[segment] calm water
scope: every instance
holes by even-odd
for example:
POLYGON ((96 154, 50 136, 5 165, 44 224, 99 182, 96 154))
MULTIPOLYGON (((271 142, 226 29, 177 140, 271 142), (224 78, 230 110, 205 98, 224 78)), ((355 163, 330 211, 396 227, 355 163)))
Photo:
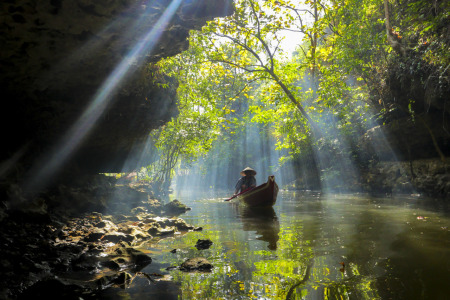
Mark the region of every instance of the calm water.
POLYGON ((418 198, 370 198, 366 196, 344 195, 321 196, 311 193, 280 192, 278 201, 273 209, 255 211, 209 196, 188 196, 177 198, 193 209, 181 217, 191 224, 203 227, 203 231, 190 233, 143 246, 154 261, 143 272, 165 275, 155 283, 150 283, 145 278, 137 277, 127 289, 112 289, 105 293, 104 297, 122 299, 380 299, 450 299, 450 215, 437 208, 427 209, 420 206, 418 198), (167 267, 178 266, 187 259, 199 256, 206 258, 215 266, 211 273, 185 273, 178 270, 166 271, 167 267), (208 250, 198 250, 194 247, 198 239, 210 239, 214 243, 208 250), (177 253, 171 253, 170 249, 177 249, 177 253))

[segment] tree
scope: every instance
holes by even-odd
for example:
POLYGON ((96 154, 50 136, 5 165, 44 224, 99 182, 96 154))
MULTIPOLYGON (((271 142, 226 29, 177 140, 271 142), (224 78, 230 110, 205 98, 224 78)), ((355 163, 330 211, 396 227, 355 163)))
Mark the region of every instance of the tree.
MULTIPOLYGON (((318 132, 317 123, 320 123, 320 137, 324 132, 329 136, 320 143, 338 153, 341 146, 329 141, 334 141, 336 132, 333 128, 339 126, 343 132, 350 135, 357 124, 356 120, 361 117, 364 106, 350 104, 361 97, 361 87, 354 89, 341 79, 349 72, 333 65, 329 66, 333 56, 332 46, 323 42, 332 33, 324 34, 332 23, 329 18, 320 18, 330 14, 329 9, 318 1, 307 1, 305 8, 295 7, 288 1, 267 1, 263 3, 248 0, 238 1, 235 16, 214 20, 189 42, 199 62, 208 67, 209 81, 217 92, 217 83, 226 81, 226 72, 231 71, 235 79, 238 75, 247 82, 237 94, 256 98, 249 102, 253 121, 262 122, 273 127, 270 131, 277 140, 277 149, 289 154, 289 158, 298 158, 305 154, 309 160, 314 149, 311 145, 317 142, 318 132), (282 33, 285 29, 305 34, 297 56, 293 59, 286 59, 279 47, 282 40, 282 33), (253 96, 248 96, 251 86, 257 89, 253 96), (313 84, 307 84, 308 76, 312 77, 313 84), (308 136, 308 127, 313 128, 313 133, 308 136), (321 119, 326 121, 317 122, 321 119)), ((189 79, 188 90, 193 88, 198 80, 189 79)), ((189 76, 195 77, 199 70, 194 67, 189 76)), ((185 67, 190 68, 190 60, 184 57, 185 67)), ((209 90, 206 88, 197 92, 197 96, 209 90)), ((317 161, 316 164, 328 165, 321 162, 317 161)), ((218 102, 213 101, 213 107, 218 102)))
MULTIPOLYGON (((272 80, 280 87, 289 100, 308 121, 310 126, 314 129, 314 122, 304 108, 300 100, 295 94, 295 87, 286 85, 286 80, 282 77, 279 62, 276 57, 282 38, 281 31, 290 28, 295 19, 288 11, 295 9, 288 1, 267 1, 263 3, 253 0, 236 1, 236 13, 232 16, 212 21, 202 30, 205 35, 205 47, 212 50, 209 55, 210 61, 229 64, 244 71, 249 81, 262 80, 272 80), (235 51, 224 51, 224 40, 232 41, 235 51)), ((313 44, 317 41, 317 32, 314 32, 313 44)))
MULTIPOLYGON (((175 167, 182 161, 187 165, 207 153, 211 148, 213 143, 222 133, 223 127, 228 128, 229 118, 235 111, 232 107, 234 100, 249 91, 251 87, 245 82, 240 79, 240 74, 230 65, 213 64, 205 59, 205 55, 198 34, 192 32, 191 37, 191 48, 177 56, 161 61, 155 68, 155 72, 172 77, 172 80, 177 80, 179 85, 177 90, 179 115, 158 130, 152 131, 151 138, 159 154, 159 158, 147 167, 148 175, 152 180, 157 190, 163 194, 169 188, 175 167)), ((164 84, 163 80, 158 84, 164 84)))

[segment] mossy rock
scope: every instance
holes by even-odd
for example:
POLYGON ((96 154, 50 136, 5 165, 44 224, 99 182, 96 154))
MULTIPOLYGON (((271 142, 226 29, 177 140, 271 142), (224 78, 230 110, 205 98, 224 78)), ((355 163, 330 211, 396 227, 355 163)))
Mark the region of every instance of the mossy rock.
POLYGON ((163 209, 166 215, 173 215, 185 213, 185 212, 190 210, 192 209, 188 207, 184 204, 177 200, 174 200, 168 203, 169 204, 164 205, 163 209))

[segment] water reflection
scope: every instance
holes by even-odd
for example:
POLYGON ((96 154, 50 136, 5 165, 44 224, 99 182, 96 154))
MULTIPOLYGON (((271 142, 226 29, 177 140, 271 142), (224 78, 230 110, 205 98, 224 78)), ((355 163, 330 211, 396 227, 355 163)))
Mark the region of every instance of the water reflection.
POLYGON ((243 231, 255 231, 258 236, 256 240, 261 240, 269 243, 268 249, 273 250, 277 250, 277 243, 279 239, 280 225, 275 211, 272 207, 254 208, 244 206, 240 206, 236 205, 238 206, 238 211, 243 227, 243 231))
POLYGON ((432 211, 417 205, 417 199, 370 198, 366 196, 297 194, 282 192, 274 208, 258 210, 240 206, 222 200, 200 197, 179 199, 193 209, 181 217, 194 226, 203 226, 205 230, 162 240, 151 246, 153 262, 143 271, 147 273, 160 273, 172 277, 172 282, 159 281, 150 285, 135 281, 132 288, 124 290, 134 299, 142 299, 149 295, 156 299, 267 299, 448 299, 450 287, 447 282, 450 275, 450 219, 447 213, 432 211), (206 257, 215 267, 209 274, 193 274, 174 270, 166 271, 167 266, 176 266, 193 257, 206 257), (199 250, 194 246, 198 239, 210 239, 214 243, 209 249, 199 250), (172 298, 164 292, 164 287, 175 289, 172 298), (170 249, 178 249, 177 253, 171 253, 170 249))

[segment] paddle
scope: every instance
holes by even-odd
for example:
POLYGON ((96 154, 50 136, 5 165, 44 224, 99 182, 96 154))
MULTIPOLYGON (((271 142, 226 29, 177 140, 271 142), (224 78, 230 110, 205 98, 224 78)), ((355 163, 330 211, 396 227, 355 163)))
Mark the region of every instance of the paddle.
POLYGON ((224 200, 225 201, 229 201, 238 196, 240 194, 235 194, 237 195, 234 195, 231 197, 224 200))
POLYGON ((252 187, 250 187, 248 188, 237 194, 236 194, 229 198, 224 200, 225 201, 229 201, 246 192, 254 188, 252 187))
POLYGON ((236 195, 233 196, 229 198, 225 198, 224 201, 229 201, 236 197, 236 195))

